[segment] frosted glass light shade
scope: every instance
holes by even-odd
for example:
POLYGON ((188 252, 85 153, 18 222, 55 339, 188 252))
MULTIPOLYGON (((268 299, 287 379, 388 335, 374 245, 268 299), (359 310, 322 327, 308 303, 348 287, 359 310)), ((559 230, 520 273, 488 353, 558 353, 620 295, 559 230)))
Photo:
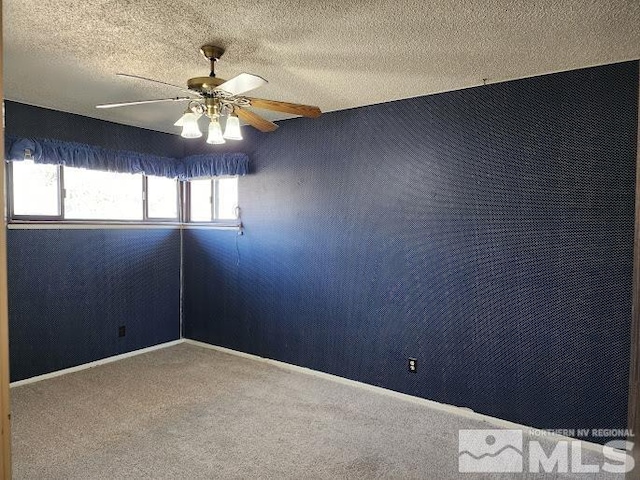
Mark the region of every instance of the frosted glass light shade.
POLYGON ((238 117, 234 115, 228 115, 224 134, 224 138, 234 140, 242 140, 243 138, 240 130, 240 126, 238 117))
POLYGON ((197 138, 202 136, 202 133, 199 128, 197 120, 198 117, 192 112, 186 112, 182 118, 183 122, 183 126, 181 136, 185 138, 197 138))
POLYGON ((210 144, 221 144, 225 143, 222 132, 221 127, 217 118, 213 118, 215 119, 211 119, 208 129, 208 136, 206 142, 210 144))

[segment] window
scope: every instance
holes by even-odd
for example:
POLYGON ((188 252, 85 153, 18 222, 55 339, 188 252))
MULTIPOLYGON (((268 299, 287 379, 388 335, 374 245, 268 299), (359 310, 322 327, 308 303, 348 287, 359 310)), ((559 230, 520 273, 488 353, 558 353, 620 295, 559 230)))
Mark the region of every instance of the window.
POLYGON ((238 181, 237 177, 222 177, 222 178, 199 180, 193 180, 189 182, 188 196, 189 200, 189 221, 194 222, 205 222, 229 220, 237 220, 238 192, 238 181))
POLYGON ((213 181, 213 187, 214 198, 213 203, 214 211, 213 218, 220 220, 230 220, 238 218, 236 210, 238 206, 238 184, 237 177, 233 177, 231 178, 221 178, 213 181))
POLYGON ((143 220, 142 175, 108 172, 66 167, 64 171, 64 202, 66 219, 119 220, 143 220))
POLYGON ((61 213, 60 167, 56 165, 36 164, 32 161, 27 160, 20 162, 12 163, 12 191, 13 195, 12 210, 12 216, 17 217, 27 216, 36 217, 61 217, 61 213))
POLYGON ((192 180, 190 183, 190 195, 189 199, 190 211, 190 215, 189 219, 193 222, 208 221, 212 221, 212 180, 192 180))
POLYGON ((150 219, 159 219, 178 220, 178 182, 174 179, 164 177, 146 176, 145 194, 147 213, 146 217, 150 219))
POLYGON ((135 174, 108 172, 55 165, 37 164, 29 160, 12 162, 7 163, 10 213, 11 219, 21 221, 44 220, 159 222, 176 222, 183 219, 192 222, 227 222, 237 220, 238 190, 238 177, 220 177, 213 179, 198 179, 180 182, 175 179, 135 174))

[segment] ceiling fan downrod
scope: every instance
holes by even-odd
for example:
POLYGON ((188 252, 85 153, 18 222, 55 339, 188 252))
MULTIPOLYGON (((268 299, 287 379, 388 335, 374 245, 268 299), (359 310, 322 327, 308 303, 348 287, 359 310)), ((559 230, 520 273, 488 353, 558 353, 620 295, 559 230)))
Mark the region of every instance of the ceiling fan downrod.
POLYGON ((210 61, 210 77, 215 77, 215 64, 221 57, 225 51, 222 47, 220 47, 213 45, 203 45, 200 50, 203 55, 210 61))

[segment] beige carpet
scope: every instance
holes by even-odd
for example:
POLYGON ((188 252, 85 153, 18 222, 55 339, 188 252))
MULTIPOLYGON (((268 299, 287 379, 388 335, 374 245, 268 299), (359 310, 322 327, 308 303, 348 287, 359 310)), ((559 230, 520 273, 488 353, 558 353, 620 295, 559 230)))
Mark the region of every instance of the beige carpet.
MULTIPOLYGON (((458 428, 494 428, 486 424, 370 391, 189 344, 182 344, 94 368, 12 389, 14 479, 201 479, 358 478, 437 479, 460 478, 596 478, 592 475, 458 474, 458 428)), ((596 453, 587 453, 585 462, 603 463, 596 453)), ((622 478, 599 474, 597 478, 622 478)))

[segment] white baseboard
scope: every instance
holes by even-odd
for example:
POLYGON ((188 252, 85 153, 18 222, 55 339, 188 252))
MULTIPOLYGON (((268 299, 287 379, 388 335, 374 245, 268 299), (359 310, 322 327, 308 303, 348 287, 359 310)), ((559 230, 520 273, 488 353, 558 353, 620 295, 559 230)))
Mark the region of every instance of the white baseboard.
POLYGON ((483 422, 499 428, 523 430, 539 437, 557 441, 580 441, 583 448, 602 453, 603 445, 543 431, 539 429, 478 413, 470 409, 442 403, 398 392, 330 374, 243 352, 190 339, 181 339, 102 359, 96 361, 10 383, 11 388, 29 384, 110 363, 138 355, 184 343, 195 345, 244 358, 269 364, 280 368, 321 378, 342 384, 352 386, 394 398, 477 421, 483 422))
POLYGON ((516 429, 531 433, 541 439, 549 439, 555 441, 561 441, 580 442, 583 448, 602 453, 603 445, 544 431, 540 429, 516 423, 476 412, 471 409, 442 403, 406 394, 326 373, 247 353, 190 339, 183 339, 184 343, 190 344, 245 358, 270 364, 280 368, 310 375, 343 384, 357 387, 366 390, 441 411, 477 421, 483 422, 499 428, 508 429, 516 429))
POLYGON ((172 341, 149 347, 125 353, 76 366, 21 380, 10 383, 11 388, 21 386, 56 377, 110 363, 156 350, 173 346, 184 342, 183 338, 178 340, 172 341))

